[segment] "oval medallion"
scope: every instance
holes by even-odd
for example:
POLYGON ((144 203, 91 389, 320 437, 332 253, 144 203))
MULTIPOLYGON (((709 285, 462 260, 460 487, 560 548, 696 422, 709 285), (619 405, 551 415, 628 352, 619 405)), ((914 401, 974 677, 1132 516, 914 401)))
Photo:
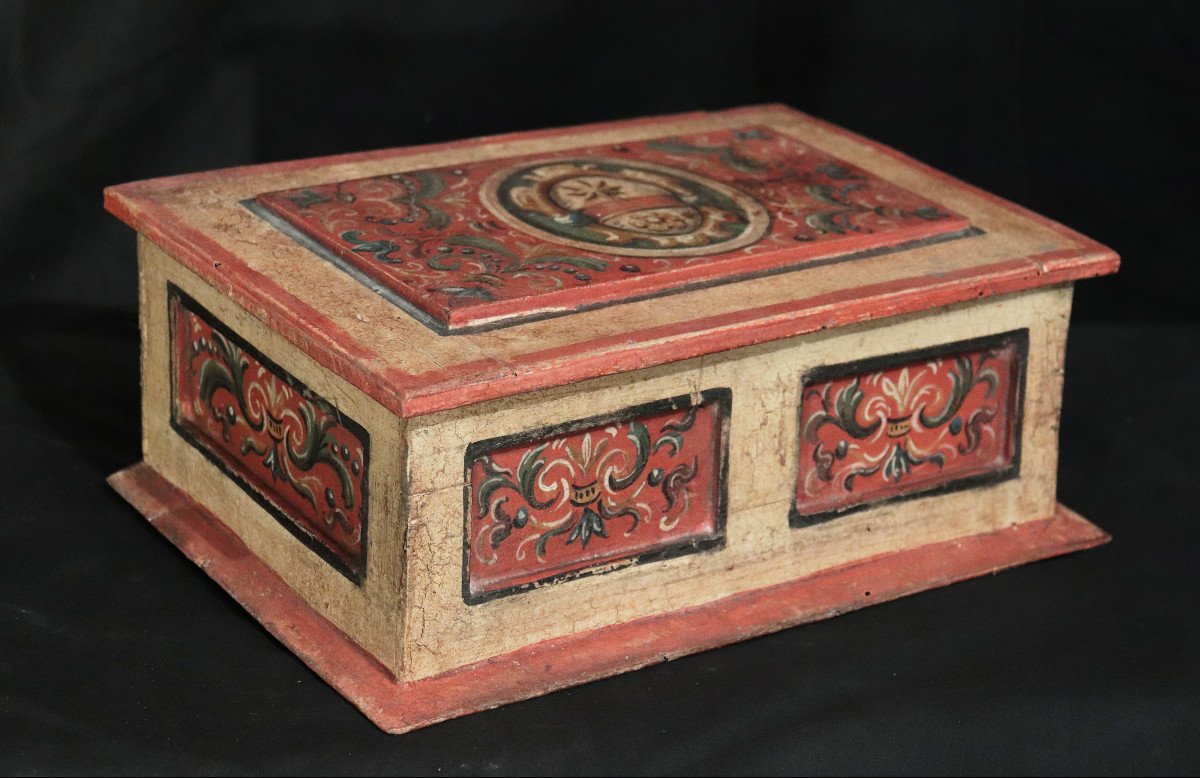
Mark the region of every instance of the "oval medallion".
POLYGON ((762 238, 771 223, 767 210, 751 196, 719 181, 684 170, 647 163, 602 158, 531 161, 496 173, 483 184, 480 193, 482 201, 499 219, 520 230, 551 241, 591 251, 643 257, 717 254, 744 247, 762 238))

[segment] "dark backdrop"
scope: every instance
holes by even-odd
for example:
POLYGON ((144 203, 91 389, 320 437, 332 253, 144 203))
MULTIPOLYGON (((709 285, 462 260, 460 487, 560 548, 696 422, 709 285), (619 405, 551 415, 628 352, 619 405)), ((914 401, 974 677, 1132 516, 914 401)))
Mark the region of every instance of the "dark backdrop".
POLYGON ((1200 4, 1063 2, 439 2, 0 2, 0 770, 8 772, 574 772, 1185 772, 1198 769, 1200 622, 1197 618, 1197 400, 1200 331, 1196 319, 1200 97, 1200 4), (132 232, 101 210, 100 189, 127 180, 235 165, 642 115, 778 101, 820 115, 1074 227, 1115 248, 1126 260, 1120 275, 1079 285, 1068 368, 1060 496, 1118 537, 1107 548, 1033 566, 395 738, 384 737, 289 655, 105 488, 101 476, 139 458, 135 269, 132 232))

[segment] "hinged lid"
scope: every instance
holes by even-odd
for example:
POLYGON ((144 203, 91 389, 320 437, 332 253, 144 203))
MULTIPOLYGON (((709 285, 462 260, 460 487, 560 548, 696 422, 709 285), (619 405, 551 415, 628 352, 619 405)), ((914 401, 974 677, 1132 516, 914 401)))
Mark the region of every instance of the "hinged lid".
POLYGON ((895 152, 782 106, 766 106, 547 131, 237 169, 122 185, 106 191, 108 208, 326 365, 405 416, 810 331, 1115 270, 1112 252, 1069 230, 937 173, 895 152))

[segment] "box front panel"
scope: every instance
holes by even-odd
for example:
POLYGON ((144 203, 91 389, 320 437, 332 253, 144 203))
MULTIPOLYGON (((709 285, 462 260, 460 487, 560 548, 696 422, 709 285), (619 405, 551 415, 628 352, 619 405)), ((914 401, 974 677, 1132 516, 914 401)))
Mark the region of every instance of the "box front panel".
POLYGON ((1015 476, 1019 468, 1020 401, 1028 343, 1028 331, 1020 331, 860 362, 818 368, 805 377, 801 401, 799 475, 790 523, 798 527, 829 520, 844 512, 923 493, 974 486, 1015 476))
POLYGON ((472 605, 506 594, 590 573, 717 547, 723 540, 730 390, 710 389, 697 396, 685 395, 632 407, 614 414, 578 420, 554 427, 472 443, 466 454, 464 600, 472 605))
POLYGON ((186 294, 169 286, 172 376, 171 424, 178 433, 216 465, 295 536, 350 579, 360 583, 365 572, 369 436, 364 428, 259 352, 186 294))
MULTIPOLYGON (((1047 289, 740 349, 414 420, 408 431, 408 600, 405 666, 413 678, 431 675, 538 641, 697 605, 786 582, 890 552, 947 541, 1050 516, 1053 512, 1057 423, 1070 288, 1047 289), (519 492, 522 459, 545 442, 545 430, 673 397, 697 397, 715 387, 728 387, 730 401, 726 515, 720 545, 701 553, 683 554, 649 564, 626 564, 640 550, 626 545, 659 532, 651 517, 633 531, 630 517, 604 520, 605 538, 590 523, 586 555, 582 543, 587 506, 571 506, 570 495, 597 480, 539 470, 539 479, 554 491, 561 512, 537 514, 519 492), (856 475, 853 496, 863 507, 797 526, 794 515, 799 477, 812 469, 815 444, 804 442, 802 405, 811 390, 828 385, 834 415, 838 392, 858 376, 863 395, 856 422, 890 444, 875 481, 856 475), (487 472, 466 449, 499 436, 525 436, 522 443, 495 446, 500 462, 489 469, 514 484, 470 500, 487 472), (464 541, 475 551, 500 557, 492 566, 474 559, 476 603, 464 589, 464 541), (545 542, 546 573, 535 573, 537 542, 549 530, 532 526, 533 515, 540 521, 568 520, 545 542), (606 572, 558 583, 560 562, 606 572), (898 464, 884 480, 887 458, 908 438, 907 469, 898 464), (914 461, 929 456, 931 433, 945 447, 943 463, 914 461), (511 596, 487 597, 488 587, 512 591, 511 596), (621 557, 598 557, 609 549, 620 549, 621 557)), ((833 453, 835 467, 850 462, 869 438, 851 438, 839 460, 836 424, 824 424, 817 431, 824 450, 833 453)), ((555 458, 582 458, 584 429, 573 428, 555 458)), ((667 506, 663 492, 646 485, 654 511, 667 506)), ((866 577, 858 594, 868 602, 878 583, 866 577)), ((608 426, 591 423, 592 447, 608 426)), ((652 443, 663 425, 645 422, 652 443)), ((670 469, 654 460, 646 464, 647 479, 655 468, 670 469)), ((529 492, 537 501, 550 501, 550 493, 529 492)), ((540 460, 535 453, 525 460, 527 471, 540 460)), ((832 510, 826 502, 809 513, 832 510)))

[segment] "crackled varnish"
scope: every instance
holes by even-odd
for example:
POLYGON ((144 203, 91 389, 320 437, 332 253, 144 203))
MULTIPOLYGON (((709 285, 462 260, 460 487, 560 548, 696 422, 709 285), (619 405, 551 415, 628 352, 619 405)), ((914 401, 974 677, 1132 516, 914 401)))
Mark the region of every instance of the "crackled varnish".
POLYGON ((127 184, 106 191, 107 207, 139 231, 145 461, 112 477, 116 489, 299 656, 385 730, 398 732, 990 571, 1102 543, 1106 535, 1055 501, 1063 357, 1074 280, 1116 271, 1117 256, 1078 233, 947 177, 887 148, 782 106, 758 106, 283 163, 127 184))

